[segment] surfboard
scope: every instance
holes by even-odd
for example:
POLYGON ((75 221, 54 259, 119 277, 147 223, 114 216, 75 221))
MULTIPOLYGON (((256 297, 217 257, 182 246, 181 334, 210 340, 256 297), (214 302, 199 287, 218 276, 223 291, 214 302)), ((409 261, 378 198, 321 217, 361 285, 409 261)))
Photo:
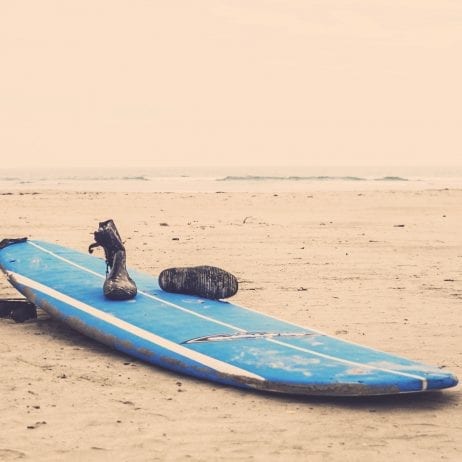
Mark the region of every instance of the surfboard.
POLYGON ((131 268, 129 272, 138 285, 138 295, 130 301, 112 301, 105 299, 101 288, 107 271, 104 259, 48 242, 33 240, 23 240, 0 249, 0 266, 10 283, 29 300, 52 316, 82 333, 115 349, 146 362, 183 374, 244 389, 302 395, 355 396, 396 394, 439 390, 455 386, 458 381, 454 375, 444 370, 346 341, 227 302, 203 299, 195 296, 167 293, 159 288, 156 277, 131 268))

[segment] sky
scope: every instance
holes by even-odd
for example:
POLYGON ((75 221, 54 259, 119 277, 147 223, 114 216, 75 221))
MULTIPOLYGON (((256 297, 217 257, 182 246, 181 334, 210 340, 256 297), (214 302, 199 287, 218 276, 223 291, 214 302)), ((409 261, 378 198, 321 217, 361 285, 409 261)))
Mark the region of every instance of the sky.
POLYGON ((3 167, 51 166, 264 165, 439 165, 462 165, 462 1, 454 0, 65 0, 0 1, 0 150, 3 167))

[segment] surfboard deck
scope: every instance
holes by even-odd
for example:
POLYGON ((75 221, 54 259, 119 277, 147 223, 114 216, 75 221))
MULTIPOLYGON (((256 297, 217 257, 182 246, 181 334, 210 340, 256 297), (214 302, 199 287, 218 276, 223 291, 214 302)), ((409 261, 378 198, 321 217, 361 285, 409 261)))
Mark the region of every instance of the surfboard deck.
POLYGON ((160 289, 155 277, 131 268, 129 272, 139 288, 137 298, 127 301, 110 301, 103 296, 102 287, 106 272, 105 260, 97 257, 44 241, 28 240, 7 246, 0 250, 0 266, 11 284, 29 300, 56 318, 82 333, 124 353, 172 371, 240 388, 301 395, 346 396, 382 395, 419 392, 444 389, 455 386, 458 382, 457 378, 447 371, 349 342, 227 302, 210 300, 187 295, 167 293, 160 289))

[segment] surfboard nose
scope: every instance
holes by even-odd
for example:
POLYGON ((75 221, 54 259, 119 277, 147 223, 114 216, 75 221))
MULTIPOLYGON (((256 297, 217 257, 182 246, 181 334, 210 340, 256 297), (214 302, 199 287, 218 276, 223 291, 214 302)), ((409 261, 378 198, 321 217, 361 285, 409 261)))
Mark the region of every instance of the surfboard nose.
POLYGON ((458 385, 459 381, 457 377, 453 374, 449 373, 446 373, 439 376, 435 374, 427 378, 427 390, 436 390, 453 387, 458 385))

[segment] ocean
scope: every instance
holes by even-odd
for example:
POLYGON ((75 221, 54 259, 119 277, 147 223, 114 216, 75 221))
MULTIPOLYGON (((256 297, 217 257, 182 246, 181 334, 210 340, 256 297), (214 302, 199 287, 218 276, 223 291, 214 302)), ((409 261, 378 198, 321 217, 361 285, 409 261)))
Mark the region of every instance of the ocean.
POLYGON ((0 192, 59 190, 82 191, 162 192, 306 192, 320 190, 330 191, 373 190, 462 189, 462 167, 325 167, 291 166, 219 167, 179 166, 171 167, 87 168, 28 169, 0 168, 0 192))

